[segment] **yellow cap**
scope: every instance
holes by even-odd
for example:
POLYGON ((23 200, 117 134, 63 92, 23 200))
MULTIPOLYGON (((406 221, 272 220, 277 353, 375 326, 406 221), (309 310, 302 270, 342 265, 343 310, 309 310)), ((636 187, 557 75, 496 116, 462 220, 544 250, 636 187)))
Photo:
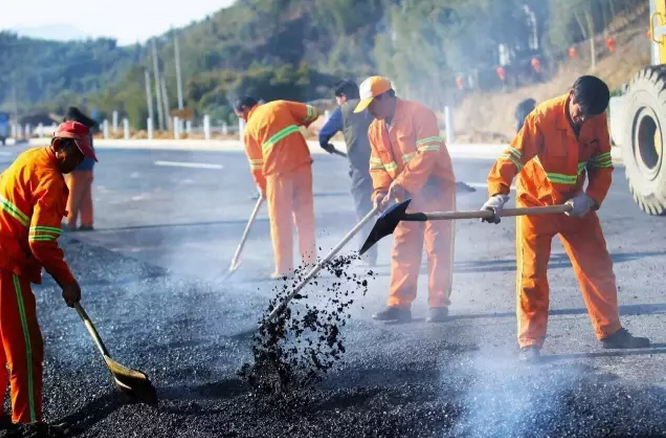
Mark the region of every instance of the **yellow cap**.
POLYGON ((379 76, 373 76, 366 79, 359 87, 360 101, 355 108, 354 113, 359 113, 365 110, 370 104, 374 98, 392 89, 392 84, 387 78, 379 76))

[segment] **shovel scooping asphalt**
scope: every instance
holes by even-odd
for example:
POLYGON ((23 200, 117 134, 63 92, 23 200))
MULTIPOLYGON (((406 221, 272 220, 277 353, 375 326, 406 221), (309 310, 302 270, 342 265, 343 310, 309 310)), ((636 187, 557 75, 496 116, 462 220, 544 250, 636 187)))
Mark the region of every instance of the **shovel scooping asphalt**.
POLYGON ((334 248, 330 250, 328 254, 314 266, 296 287, 284 299, 265 319, 262 326, 270 322, 283 312, 291 300, 309 283, 326 264, 331 261, 336 254, 376 215, 379 209, 376 206, 348 232, 343 238, 334 248))
POLYGON ((89 317, 81 305, 77 303, 74 307, 77 312, 83 321, 88 331, 96 345, 102 355, 118 389, 132 400, 138 402, 156 406, 158 402, 155 389, 146 375, 139 371, 128 368, 113 360, 89 317))
POLYGON ((237 270, 241 263, 240 260, 240 256, 250 232, 252 226, 264 201, 264 197, 260 195, 257 201, 242 235, 241 240, 231 261, 230 266, 223 280, 226 280, 237 270))
MULTIPOLYGON (((445 220, 470 219, 484 219, 493 217, 494 213, 489 210, 459 211, 443 212, 429 212, 407 213, 406 211, 412 199, 408 199, 391 206, 379 217, 360 251, 361 256, 363 254, 385 236, 392 234, 400 221, 416 221, 445 220)), ((551 206, 506 209, 502 210, 499 215, 501 217, 511 217, 527 215, 536 215, 559 214, 565 213, 571 211, 572 207, 568 205, 555 205, 551 206)))

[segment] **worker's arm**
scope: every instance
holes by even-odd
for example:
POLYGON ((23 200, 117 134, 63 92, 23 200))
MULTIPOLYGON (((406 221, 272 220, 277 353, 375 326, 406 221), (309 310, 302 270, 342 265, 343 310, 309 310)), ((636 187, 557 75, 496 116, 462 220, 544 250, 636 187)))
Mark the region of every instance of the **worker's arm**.
POLYGON ((328 146, 331 139, 336 133, 343 129, 343 121, 341 109, 340 107, 337 107, 331 115, 329 119, 321 129, 319 133, 319 142, 320 146, 328 152, 331 153, 330 147, 328 146))
POLYGON ((599 143, 599 148, 589 161, 587 166, 589 182, 586 192, 595 202, 593 209, 598 209, 604 200, 612 182, 613 164, 612 166, 611 148, 607 122, 606 113, 599 116, 599 121, 597 129, 597 136, 599 143))
POLYGON ((404 169, 396 179, 394 185, 398 186, 405 190, 412 195, 417 195, 421 190, 428 179, 439 157, 444 144, 443 139, 440 135, 437 119, 434 113, 428 110, 422 110, 414 113, 414 127, 416 135, 416 152, 412 154, 412 157, 403 157, 403 161, 406 161, 404 169))
POLYGON ((244 137, 244 143, 246 154, 248 158, 252 174, 258 189, 261 193, 264 197, 266 193, 266 180, 264 176, 264 159, 261 146, 250 133, 246 130, 244 137))
POLYGON ((313 122, 319 118, 319 114, 316 108, 310 105, 305 104, 296 102, 286 102, 287 105, 290 111, 300 126, 308 127, 313 122))
POLYGON ((32 253, 45 269, 56 281, 62 287, 76 282, 64 258, 64 253, 58 245, 57 240, 61 233, 61 222, 66 213, 67 192, 63 179, 54 177, 48 177, 41 181, 34 195, 36 200, 29 228, 29 246, 32 253))
POLYGON ((371 148, 371 152, 369 166, 369 170, 373 185, 373 191, 372 198, 374 199, 377 194, 382 193, 386 194, 388 191, 392 181, 392 178, 386 170, 378 152, 378 148, 383 147, 381 142, 374 134, 375 129, 374 129, 376 121, 369 127, 368 136, 371 148))
POLYGON ((539 127, 539 117, 532 112, 526 117, 522 128, 514 138, 509 148, 502 153, 490 171, 487 179, 488 185, 489 197, 496 195, 509 195, 511 184, 516 175, 522 170, 523 166, 538 154, 543 149, 544 139, 542 133, 539 127))

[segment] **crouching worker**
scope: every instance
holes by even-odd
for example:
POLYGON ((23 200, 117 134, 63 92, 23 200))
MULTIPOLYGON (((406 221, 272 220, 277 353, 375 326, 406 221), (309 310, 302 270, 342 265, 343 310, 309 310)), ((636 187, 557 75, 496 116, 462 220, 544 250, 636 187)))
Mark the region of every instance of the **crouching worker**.
MULTIPOLYGON (((375 119, 369 127, 368 136, 371 148, 370 173, 373 183, 373 203, 382 210, 395 200, 413 199, 407 212, 420 211, 444 211, 455 210, 455 179, 452 169, 452 162, 440 133, 436 116, 431 110, 418 103, 401 99, 396 96, 390 80, 374 75, 360 85, 360 100, 354 112, 361 112, 367 108, 375 119)), ((447 320, 452 281, 454 233, 453 221, 429 221, 425 222, 400 222, 394 232, 394 243, 392 254, 390 293, 387 308, 372 317, 378 320, 411 320, 411 304, 415 299, 424 243, 428 261, 428 322, 441 322, 447 320)))
POLYGON ((488 177, 489 199, 482 208, 495 211, 495 216, 487 222, 499 223, 498 215, 507 201, 512 181, 518 175, 517 207, 532 207, 567 203, 573 208, 569 214, 518 217, 516 225, 517 281, 517 301, 518 339, 521 360, 537 360, 545 339, 549 309, 549 288, 547 273, 552 237, 558 234, 573 265, 588 312, 597 337, 605 348, 642 348, 650 345, 648 338, 634 337, 621 326, 618 310, 617 288, 611 260, 596 212, 600 207, 610 187, 613 170, 606 112, 610 94, 606 84, 594 76, 582 76, 568 93, 539 105, 526 117, 524 125, 506 152, 496 162, 488 177), (589 183, 585 189, 586 175, 589 183))
MULTIPOLYGON (((0 390, 4 396, 8 378, 11 390, 11 423, 21 423, 37 436, 59 434, 59 426, 51 426, 42 422, 43 341, 36 313, 36 303, 30 283, 41 284, 42 267, 51 275, 62 289, 62 296, 69 307, 80 301, 81 293, 79 285, 71 272, 57 243, 61 230, 61 222, 66 213, 68 190, 63 177, 79 165, 86 156, 97 160, 88 142, 89 135, 88 128, 77 122, 66 122, 58 127, 49 147, 32 149, 22 152, 9 168, 0 175, 0 322, 0 359, 3 372, 6 365, 9 373, 0 372, 0 390)), ((5 416, 4 426, 8 428, 11 424, 5 416)))

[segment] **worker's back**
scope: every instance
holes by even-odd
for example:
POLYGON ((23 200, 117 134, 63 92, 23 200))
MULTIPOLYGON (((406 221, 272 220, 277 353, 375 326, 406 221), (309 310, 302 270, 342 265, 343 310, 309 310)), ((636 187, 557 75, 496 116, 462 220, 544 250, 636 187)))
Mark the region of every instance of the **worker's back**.
POLYGON ((360 113, 354 113, 354 110, 359 102, 359 99, 351 99, 341 106, 341 110, 343 121, 343 132, 347 148, 347 152, 351 167, 352 177, 365 177, 369 178, 369 163, 371 151, 368 136, 368 129, 374 118, 367 110, 360 113))
POLYGON ((0 268, 11 270, 20 276, 26 276, 33 282, 38 283, 41 276, 41 265, 32 254, 29 244, 29 234, 41 232, 30 228, 34 208, 37 203, 48 204, 49 208, 55 207, 60 210, 57 214, 64 214, 66 200, 68 191, 63 177, 56 165, 55 156, 48 148, 34 148, 20 154, 11 166, 0 175, 0 201, 2 208, 0 212, 0 268), (54 193, 63 195, 55 199, 48 198, 54 193))
POLYGON ((245 130, 245 134, 253 138, 256 143, 261 146, 264 163, 262 172, 265 176, 282 173, 287 173, 311 162, 310 152, 305 139, 300 131, 299 126, 303 124, 303 119, 308 117, 308 113, 313 111, 312 117, 316 117, 316 111, 311 107, 301 103, 279 100, 256 106, 250 113, 245 130))

